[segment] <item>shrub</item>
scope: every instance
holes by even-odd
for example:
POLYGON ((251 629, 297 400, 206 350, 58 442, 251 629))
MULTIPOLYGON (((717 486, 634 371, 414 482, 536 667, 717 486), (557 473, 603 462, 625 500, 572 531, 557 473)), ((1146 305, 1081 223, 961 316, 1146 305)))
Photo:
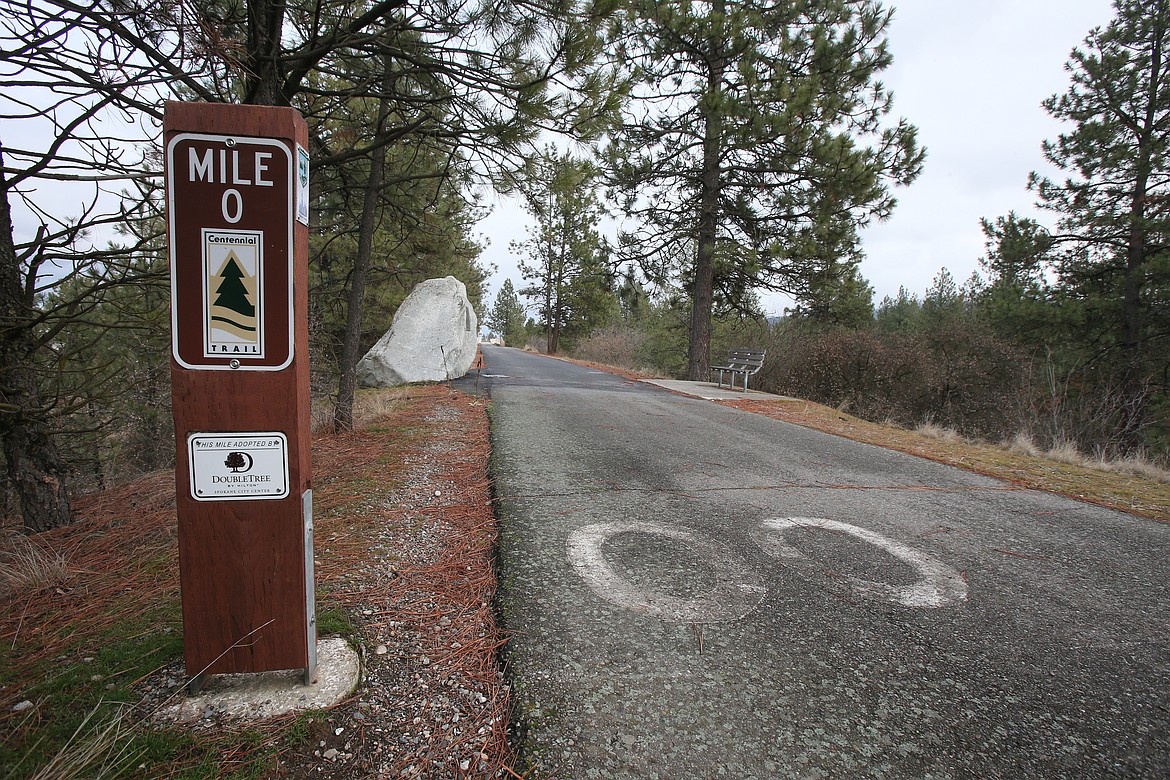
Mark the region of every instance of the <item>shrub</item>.
MULTIPOLYGON (((1134 406, 1141 401, 1121 387, 1113 374, 1092 365, 1080 366, 1062 372, 1050 354, 1041 361, 1036 361, 1031 367, 1033 382, 1028 411, 1029 428, 1037 439, 1056 449, 1067 443, 1083 452, 1093 452, 1103 459, 1117 459, 1134 455, 1128 448, 1133 432, 1126 429, 1126 424, 1135 419, 1134 406)), ((1159 418, 1156 411, 1145 418, 1146 430, 1137 432, 1156 447, 1163 442, 1160 437, 1165 433, 1153 427, 1159 418)), ((1144 395, 1150 391, 1143 387, 1140 392, 1144 395)))
POLYGON ((633 327, 621 325, 603 327, 578 342, 573 351, 574 356, 584 360, 630 369, 641 368, 642 354, 649 337, 646 333, 633 327))
POLYGON ((765 336, 769 358, 756 384, 761 389, 786 395, 794 395, 836 407, 846 406, 853 414, 875 421, 890 420, 911 428, 924 419, 967 436, 1002 439, 1019 428, 1027 377, 1020 356, 1006 343, 954 323, 927 333, 891 333, 872 328, 859 331, 810 329, 781 323, 765 336))
POLYGON ((1025 431, 1021 431, 1016 433, 1010 442, 1005 442, 1005 446, 1011 453, 1024 455, 1032 457, 1041 457, 1044 453, 1037 445, 1030 432, 1025 431))

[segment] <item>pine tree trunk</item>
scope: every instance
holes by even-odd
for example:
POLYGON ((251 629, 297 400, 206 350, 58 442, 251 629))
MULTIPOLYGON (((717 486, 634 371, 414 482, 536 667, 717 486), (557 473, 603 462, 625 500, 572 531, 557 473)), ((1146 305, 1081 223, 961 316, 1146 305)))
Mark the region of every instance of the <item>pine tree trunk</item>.
MULTIPOLYGON (((1141 300, 1142 290, 1146 282, 1148 245, 1147 205, 1149 181, 1152 170, 1152 147, 1160 134, 1155 125, 1164 71, 1162 43, 1164 36, 1160 29, 1155 38, 1150 62, 1149 89, 1145 114, 1139 134, 1134 186, 1131 196, 1129 214, 1129 229, 1126 244, 1126 269, 1123 283, 1121 337, 1122 365, 1121 398, 1123 406, 1119 437, 1123 455, 1140 450, 1144 442, 1144 431, 1147 421, 1149 395, 1144 374, 1145 314, 1141 300)), ((1159 14, 1157 24, 1164 24, 1163 14, 1159 14)))
POLYGON ((25 526, 30 532, 39 532, 69 524, 72 520, 66 477, 67 471, 51 438, 49 426, 41 406, 35 371, 31 363, 36 346, 32 320, 32 311, 21 284, 20 266, 16 256, 7 187, 0 154, 0 444, 3 448, 9 479, 19 498, 25 526))
POLYGON ((281 59, 280 55, 281 37, 286 7, 286 0, 247 0, 248 26, 248 75, 243 103, 266 106, 277 106, 290 104, 283 92, 283 75, 280 68, 281 59))
MULTIPOLYGON (((347 319, 341 359, 338 395, 335 407, 333 424, 335 432, 352 431, 354 422, 353 409, 356 390, 356 367, 360 357, 359 353, 366 286, 369 269, 371 264, 373 239, 377 224, 377 209, 380 198, 386 157, 386 146, 382 145, 372 153, 370 170, 364 193, 363 207, 359 230, 358 246, 349 288, 347 319)), ((382 99, 379 106, 379 132, 383 129, 389 110, 388 100, 382 99)))
POLYGON ((1132 221, 1126 254, 1126 270, 1122 290, 1121 372, 1120 400, 1122 405, 1118 437, 1121 454, 1129 454, 1140 450, 1144 441, 1143 433, 1147 422, 1148 392, 1144 380, 1143 356, 1144 336, 1144 313, 1140 294, 1145 281, 1146 230, 1138 225, 1144 220, 1144 204, 1145 176, 1139 183, 1140 196, 1135 197, 1131 217, 1132 221))
MULTIPOLYGON (((558 239, 559 245, 550 251, 550 255, 556 259, 552 261, 553 272, 552 315, 549 325, 547 344, 547 354, 554 355, 559 352, 559 340, 562 328, 565 309, 565 298, 567 294, 565 272, 569 262, 568 251, 568 232, 567 219, 563 219, 558 239)), ((553 206, 550 202, 550 213, 553 206)))
MULTIPOLYGON (((5 420, 2 433, 4 451, 9 478, 19 496, 25 528, 31 532, 40 532, 70 524, 73 520, 66 481, 66 470, 43 421, 16 416, 15 420, 5 420)), ((8 381, 0 390, 6 394, 14 389, 8 381)), ((4 416, 8 418, 11 414, 6 411, 4 416)))
MULTIPOLYGON (((704 138, 696 256, 691 302, 690 338, 686 379, 692 381, 704 380, 709 366, 714 284, 714 263, 718 229, 721 163, 720 156, 722 129, 720 98, 724 61, 720 52, 721 41, 712 36, 706 93, 703 98, 704 138)), ((722 14, 722 3, 718 3, 718 14, 722 14)))

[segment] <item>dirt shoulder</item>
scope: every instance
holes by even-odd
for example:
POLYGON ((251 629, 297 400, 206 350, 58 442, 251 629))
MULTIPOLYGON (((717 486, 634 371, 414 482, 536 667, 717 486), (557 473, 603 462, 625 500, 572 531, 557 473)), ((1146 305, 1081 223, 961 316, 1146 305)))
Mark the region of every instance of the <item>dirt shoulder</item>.
POLYGON ((229 722, 210 715, 192 729, 158 724, 150 716, 163 700, 180 694, 183 681, 173 473, 159 473, 79 502, 79 521, 69 528, 27 539, 8 528, 0 540, 0 761, 10 778, 63 776, 63 767, 116 766, 129 776, 203 778, 236 777, 507 777, 513 775, 508 736, 510 693, 498 665, 498 649, 505 640, 494 620, 496 530, 488 474, 488 418, 484 402, 440 385, 362 393, 357 431, 345 435, 315 434, 313 447, 318 621, 320 635, 344 635, 362 654, 364 677, 352 697, 333 709, 255 723, 229 722))
POLYGON ((770 400, 766 401, 722 401, 725 405, 859 441, 885 447, 1008 481, 1018 486, 1047 491, 1165 522, 1170 521, 1170 485, 1141 477, 1109 472, 1012 452, 1003 447, 948 438, 943 440, 922 435, 915 432, 869 422, 821 405, 801 400, 770 400))

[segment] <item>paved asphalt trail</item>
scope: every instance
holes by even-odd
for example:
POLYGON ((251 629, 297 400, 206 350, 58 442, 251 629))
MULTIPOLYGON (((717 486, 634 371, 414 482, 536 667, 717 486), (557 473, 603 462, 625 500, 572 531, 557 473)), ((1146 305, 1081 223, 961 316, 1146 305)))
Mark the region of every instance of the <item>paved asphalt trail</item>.
POLYGON ((1009 485, 949 467, 674 394, 586 368, 509 349, 485 347, 478 385, 492 397, 494 469, 501 522, 501 613, 514 636, 507 651, 523 732, 522 749, 539 778, 1170 778, 1170 526, 1009 485))

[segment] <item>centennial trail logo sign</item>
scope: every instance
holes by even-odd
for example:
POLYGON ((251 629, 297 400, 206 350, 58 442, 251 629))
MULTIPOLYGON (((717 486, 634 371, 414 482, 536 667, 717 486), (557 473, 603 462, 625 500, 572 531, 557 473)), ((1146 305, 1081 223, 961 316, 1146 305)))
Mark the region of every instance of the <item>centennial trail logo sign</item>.
POLYGON ((301 191, 292 150, 277 139, 247 138, 215 134, 178 133, 167 142, 168 191, 172 270, 172 344, 175 360, 185 368, 200 370, 280 370, 288 366, 294 355, 292 288, 294 201, 301 191), (200 296, 189 294, 198 288, 200 296))
POLYGON ((315 674, 316 651, 308 364, 308 183, 307 128, 299 113, 290 108, 168 102, 164 130, 172 316, 172 385, 176 443, 176 490, 186 669, 196 690, 206 674, 302 669, 308 681, 315 674))
POLYGON ((262 267, 260 259, 260 235, 227 234, 223 231, 204 230, 204 257, 207 285, 204 291, 204 358, 223 355, 263 357, 263 287, 259 280, 262 267))

